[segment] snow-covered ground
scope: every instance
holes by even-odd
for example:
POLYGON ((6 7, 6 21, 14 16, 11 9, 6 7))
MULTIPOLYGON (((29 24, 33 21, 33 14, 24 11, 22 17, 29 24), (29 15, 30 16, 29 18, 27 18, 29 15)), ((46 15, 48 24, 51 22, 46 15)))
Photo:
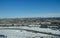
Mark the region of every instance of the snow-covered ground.
POLYGON ((37 38, 44 37, 48 38, 52 37, 57 38, 55 37, 59 38, 60 38, 60 37, 55 36, 46 34, 38 33, 29 32, 24 30, 16 30, 10 29, 12 30, 6 29, 1 29, 2 28, 18 28, 31 30, 36 30, 37 31, 50 33, 55 34, 59 34, 60 36, 60 31, 58 30, 54 30, 47 28, 45 28, 33 27, 21 26, 19 27, 0 27, 0 36, 1 35, 6 35, 7 37, 8 38, 33 38, 33 37, 37 38))
POLYGON ((60 31, 58 30, 54 30, 47 28, 45 28, 33 27, 21 26, 19 27, 0 27, 1 28, 16 28, 21 29, 19 28, 24 29, 33 30, 43 32, 49 33, 56 34, 60 35, 60 31))
POLYGON ((38 38, 41 37, 45 37, 43 36, 48 37, 52 37, 52 35, 43 34, 39 33, 35 33, 24 31, 21 32, 20 30, 0 30, 0 34, 8 36, 6 37, 9 38, 32 38, 37 36, 38 38))

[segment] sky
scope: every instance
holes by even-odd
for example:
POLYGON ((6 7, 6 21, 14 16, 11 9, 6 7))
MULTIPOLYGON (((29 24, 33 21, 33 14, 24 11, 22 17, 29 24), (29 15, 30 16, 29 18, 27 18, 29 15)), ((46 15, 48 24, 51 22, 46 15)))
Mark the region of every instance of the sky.
POLYGON ((0 18, 24 18, 29 17, 27 18, 32 17, 60 17, 60 0, 0 0, 0 18))

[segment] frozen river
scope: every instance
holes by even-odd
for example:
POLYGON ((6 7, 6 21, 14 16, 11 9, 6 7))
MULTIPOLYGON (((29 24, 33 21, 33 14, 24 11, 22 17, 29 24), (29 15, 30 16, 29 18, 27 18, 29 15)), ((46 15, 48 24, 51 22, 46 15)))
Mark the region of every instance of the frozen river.
MULTIPOLYGON (((43 38, 41 37, 46 38, 60 38, 60 36, 48 35, 48 34, 36 33, 30 32, 23 30, 19 30, 7 29, 1 29, 3 27, 0 27, 0 31, 0 35, 4 35, 8 37, 6 38, 43 38)), ((23 26, 25 27, 20 26, 22 27, 7 27, 10 28, 19 28, 23 29, 34 30, 42 32, 53 33, 51 34, 56 34, 60 35, 60 31, 58 30, 53 30, 48 28, 44 28, 34 27, 29 27, 23 26)), ((4 28, 6 28, 5 26, 4 28)))

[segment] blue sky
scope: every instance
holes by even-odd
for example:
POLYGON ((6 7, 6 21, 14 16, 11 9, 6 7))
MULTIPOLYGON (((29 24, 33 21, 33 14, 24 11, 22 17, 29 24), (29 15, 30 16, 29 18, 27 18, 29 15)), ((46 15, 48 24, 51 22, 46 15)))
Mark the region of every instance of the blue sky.
POLYGON ((20 18, 33 17, 60 17, 60 0, 0 0, 0 18, 20 18))

